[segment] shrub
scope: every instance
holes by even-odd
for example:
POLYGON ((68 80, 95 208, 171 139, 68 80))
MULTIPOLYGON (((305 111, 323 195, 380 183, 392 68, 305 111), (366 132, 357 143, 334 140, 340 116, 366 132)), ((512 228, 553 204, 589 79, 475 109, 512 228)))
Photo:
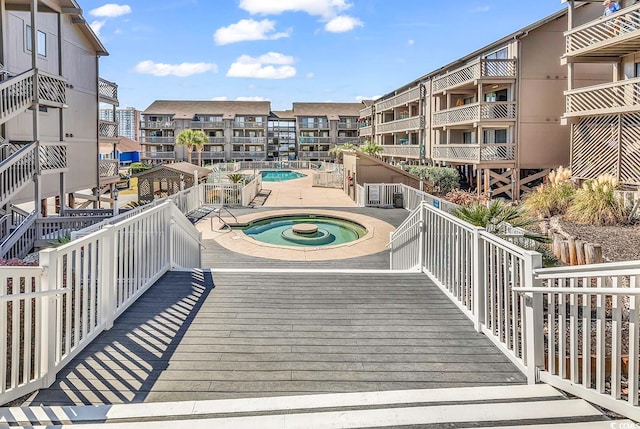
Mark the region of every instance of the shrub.
POLYGON ((587 181, 575 193, 572 206, 567 210, 567 216, 569 219, 579 223, 598 225, 597 226, 623 224, 626 220, 626 210, 622 202, 617 199, 614 191, 620 187, 620 183, 612 175, 606 174, 600 176, 596 179, 587 181))
POLYGON ((483 201, 483 197, 474 192, 469 192, 458 189, 455 189, 445 194, 444 199, 452 203, 465 207, 469 207, 475 203, 479 203, 483 201))
POLYGON ((561 166, 556 170, 551 172, 548 177, 549 183, 537 187, 535 191, 527 196, 524 200, 523 204, 530 214, 547 217, 565 214, 570 205, 575 193, 575 187, 570 181, 572 175, 571 170, 561 166))
POLYGON ((459 182, 460 176, 457 170, 452 168, 444 167, 414 166, 404 166, 403 169, 413 175, 424 178, 429 183, 428 190, 439 194, 444 195, 455 189, 459 188, 459 182))
POLYGON ((140 162, 135 162, 130 165, 131 174, 136 174, 147 170, 153 167, 144 164, 140 162))

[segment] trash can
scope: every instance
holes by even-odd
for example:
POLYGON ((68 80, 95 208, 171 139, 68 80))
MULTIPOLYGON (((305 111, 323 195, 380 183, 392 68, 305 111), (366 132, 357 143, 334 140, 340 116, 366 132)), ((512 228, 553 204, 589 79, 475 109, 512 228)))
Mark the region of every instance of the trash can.
POLYGON ((401 193, 394 193, 393 196, 393 202, 394 208, 403 208, 404 206, 403 198, 403 194, 401 193))

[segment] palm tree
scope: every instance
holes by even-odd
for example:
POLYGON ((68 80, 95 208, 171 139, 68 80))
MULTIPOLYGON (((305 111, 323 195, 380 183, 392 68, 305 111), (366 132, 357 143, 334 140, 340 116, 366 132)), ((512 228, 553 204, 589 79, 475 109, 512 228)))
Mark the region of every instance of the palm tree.
POLYGON ((376 156, 384 150, 382 146, 372 141, 367 141, 359 147, 359 150, 364 153, 372 156, 376 156))
POLYGON ((200 166, 201 160, 201 153, 205 143, 209 140, 202 130, 185 129, 178 134, 176 138, 176 144, 181 146, 185 146, 187 150, 187 158, 189 163, 193 162, 191 156, 194 146, 198 151, 198 163, 200 166))

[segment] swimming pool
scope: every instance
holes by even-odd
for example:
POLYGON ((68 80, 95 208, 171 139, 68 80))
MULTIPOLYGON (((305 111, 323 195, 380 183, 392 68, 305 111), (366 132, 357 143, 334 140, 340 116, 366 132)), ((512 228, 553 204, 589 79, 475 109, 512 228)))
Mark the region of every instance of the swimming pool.
POLYGON ((296 179, 307 176, 304 174, 289 170, 266 170, 260 172, 263 182, 279 182, 292 180, 296 179))
POLYGON ((247 227, 239 228, 248 236, 258 241, 278 245, 300 247, 316 247, 342 244, 358 240, 367 234, 366 228, 359 224, 345 219, 318 215, 291 215, 272 217, 252 222, 247 227))

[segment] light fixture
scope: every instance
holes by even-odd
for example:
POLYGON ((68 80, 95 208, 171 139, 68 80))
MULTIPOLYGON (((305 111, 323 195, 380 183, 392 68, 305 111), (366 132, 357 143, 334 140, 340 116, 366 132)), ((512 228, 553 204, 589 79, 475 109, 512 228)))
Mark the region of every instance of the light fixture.
POLYGON ((494 85, 490 88, 495 89, 500 88, 498 87, 500 86, 496 84, 494 85))

